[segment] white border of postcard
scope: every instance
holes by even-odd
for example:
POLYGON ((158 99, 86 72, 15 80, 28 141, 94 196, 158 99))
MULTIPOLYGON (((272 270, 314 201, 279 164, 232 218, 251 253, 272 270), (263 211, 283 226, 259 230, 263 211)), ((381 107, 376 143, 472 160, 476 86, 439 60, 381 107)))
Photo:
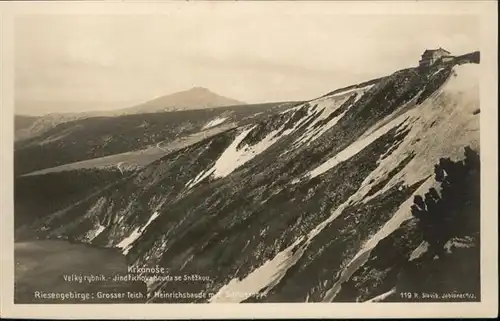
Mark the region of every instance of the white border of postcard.
POLYGON ((149 319, 185 319, 196 318, 209 319, 232 318, 314 318, 431 317, 494 317, 498 314, 497 205, 498 186, 497 175, 497 114, 498 110, 497 91, 497 1, 447 1, 436 1, 290 1, 233 1, 61 1, 41 2, 21 1, 0 2, 1 82, 1 172, 0 179, 1 229, 0 233, 1 247, 1 302, 0 311, 2 317, 21 318, 74 318, 85 319, 92 318, 149 319), (257 19, 260 12, 295 11, 306 13, 318 12, 336 14, 476 14, 480 16, 481 26, 481 133, 481 166, 482 170, 481 203, 481 294, 482 302, 478 303, 301 303, 211 304, 149 304, 146 308, 136 304, 30 304, 13 304, 14 283, 13 242, 13 107, 14 76, 13 45, 13 22, 16 15, 27 14, 167 14, 172 10, 190 10, 207 15, 212 10, 243 10, 254 13, 257 19))

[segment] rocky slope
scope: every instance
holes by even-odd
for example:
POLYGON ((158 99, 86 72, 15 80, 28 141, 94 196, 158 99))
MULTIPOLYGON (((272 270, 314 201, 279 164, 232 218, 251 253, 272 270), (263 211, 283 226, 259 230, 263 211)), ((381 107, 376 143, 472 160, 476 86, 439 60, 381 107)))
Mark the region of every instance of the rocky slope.
MULTIPOLYGON (((443 298, 444 293, 469 293, 467 300, 479 300, 478 271, 479 165, 479 52, 428 69, 408 68, 376 80, 334 91, 322 97, 290 107, 235 121, 234 127, 170 153, 141 168, 114 176, 105 170, 89 170, 88 175, 106 176, 100 183, 76 189, 74 196, 52 196, 51 208, 34 217, 29 206, 22 208, 31 195, 49 184, 55 189, 72 171, 18 178, 19 187, 16 191, 16 220, 20 220, 17 238, 25 238, 34 230, 38 238, 60 238, 120 249, 132 267, 162 267, 170 276, 195 276, 178 283, 167 278, 146 281, 151 302, 261 302, 410 301, 409 293, 436 293, 434 300, 457 300, 456 296, 443 298), (165 292, 206 293, 198 297, 154 295, 165 292), (452 271, 455 264, 465 260, 464 271, 452 271), (461 282, 465 272, 473 282, 461 282), (440 284, 444 274, 448 276, 446 285, 440 284), (428 215, 435 212, 447 215, 428 215)), ((219 122, 215 118, 203 126, 219 122)))

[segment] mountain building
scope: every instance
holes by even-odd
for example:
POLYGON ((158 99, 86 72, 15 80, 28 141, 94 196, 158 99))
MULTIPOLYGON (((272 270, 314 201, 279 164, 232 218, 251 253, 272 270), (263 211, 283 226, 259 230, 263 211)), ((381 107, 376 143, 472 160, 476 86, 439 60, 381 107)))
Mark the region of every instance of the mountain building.
POLYGON ((453 58, 448 51, 442 48, 437 48, 439 49, 429 49, 425 50, 421 57, 421 59, 419 62, 420 67, 427 67, 432 65, 441 59, 443 62, 446 61, 453 59, 453 58))

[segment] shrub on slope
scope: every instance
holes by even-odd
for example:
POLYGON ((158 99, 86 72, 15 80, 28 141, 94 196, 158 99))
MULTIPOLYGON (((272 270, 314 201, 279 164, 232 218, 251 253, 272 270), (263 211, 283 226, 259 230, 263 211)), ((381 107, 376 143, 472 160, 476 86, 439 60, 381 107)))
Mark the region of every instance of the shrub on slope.
POLYGON ((342 283, 342 289, 334 300, 343 302, 364 301, 376 297, 393 289, 392 294, 381 301, 453 301, 457 300, 468 301, 479 300, 480 256, 479 238, 480 232, 480 163, 478 153, 466 146, 464 160, 455 162, 443 157, 435 167, 435 180, 440 183, 440 191, 431 188, 424 196, 416 196, 412 208, 413 218, 403 224, 393 233, 384 239, 372 250, 369 260, 346 282, 342 283), (447 293, 469 294, 463 297, 441 297, 447 293))

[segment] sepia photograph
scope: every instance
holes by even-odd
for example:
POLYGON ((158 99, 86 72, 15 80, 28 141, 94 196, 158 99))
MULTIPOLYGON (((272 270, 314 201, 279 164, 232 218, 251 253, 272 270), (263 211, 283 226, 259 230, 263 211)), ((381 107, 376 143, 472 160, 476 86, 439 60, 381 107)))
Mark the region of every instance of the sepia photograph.
POLYGON ((159 306, 189 303, 192 310, 204 304, 233 303, 256 306, 272 303, 376 303, 386 307, 388 303, 484 303, 484 284, 498 279, 484 279, 485 223, 485 216, 496 216, 484 203, 484 157, 495 157, 481 151, 491 147, 481 137, 485 113, 481 78, 484 71, 481 16, 473 11, 369 14, 363 11, 344 13, 321 9, 321 3, 276 3, 291 10, 271 10, 272 5, 245 3, 180 3, 158 12, 129 14, 78 12, 19 13, 11 16, 12 94, 12 176, 12 217, 13 305, 105 305, 138 303, 159 306))

